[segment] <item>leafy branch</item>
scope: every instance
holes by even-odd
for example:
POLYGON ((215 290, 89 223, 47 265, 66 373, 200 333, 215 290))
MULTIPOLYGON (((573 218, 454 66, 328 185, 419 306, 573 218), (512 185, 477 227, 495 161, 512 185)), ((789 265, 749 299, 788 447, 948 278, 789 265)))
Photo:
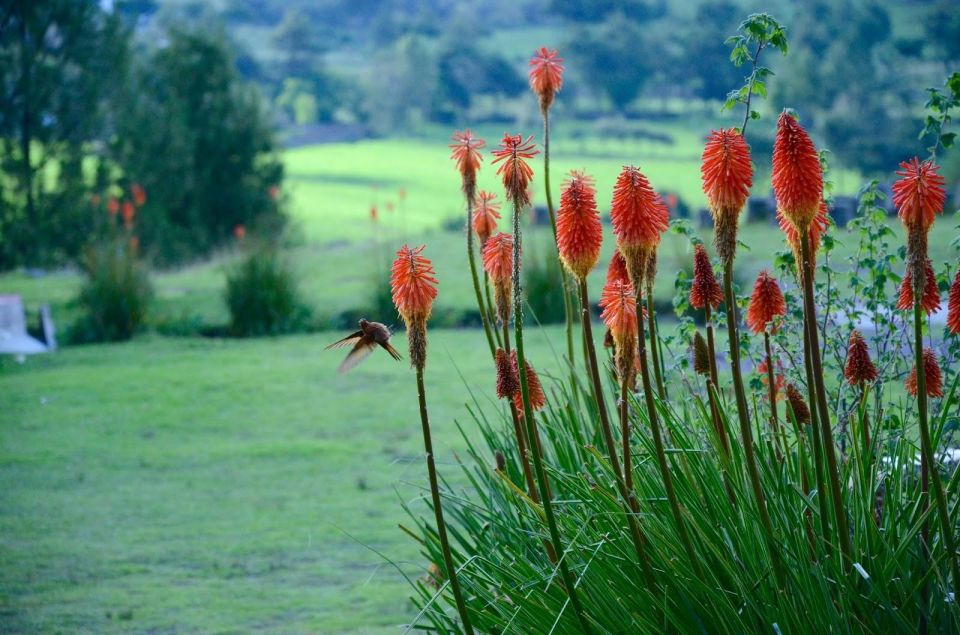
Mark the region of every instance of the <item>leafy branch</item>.
POLYGON ((739 26, 737 34, 727 39, 725 43, 732 47, 730 60, 737 67, 749 63, 752 71, 745 79, 744 85, 728 94, 722 110, 730 110, 742 103, 745 107, 744 121, 739 131, 744 135, 747 124, 751 119, 760 119, 760 112, 750 109, 753 94, 765 99, 767 95, 766 80, 775 74, 769 68, 759 65, 760 55, 764 49, 771 46, 777 49, 786 57, 788 49, 786 30, 776 19, 766 13, 750 14, 739 26))
POLYGON ((943 132, 952 119, 951 110, 960 108, 960 72, 955 72, 944 81, 943 91, 937 88, 928 88, 927 90, 930 96, 924 107, 930 112, 925 118, 924 127, 918 139, 933 138, 933 145, 927 147, 931 159, 935 161, 938 148, 948 149, 954 146, 957 134, 956 132, 943 132))

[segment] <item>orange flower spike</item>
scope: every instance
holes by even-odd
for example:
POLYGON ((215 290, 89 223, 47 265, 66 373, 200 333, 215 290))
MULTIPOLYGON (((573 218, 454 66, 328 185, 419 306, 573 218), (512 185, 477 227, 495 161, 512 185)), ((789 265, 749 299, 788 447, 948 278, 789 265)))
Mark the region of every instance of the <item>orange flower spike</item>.
MULTIPOLYGON (((774 384, 774 389, 778 396, 778 400, 779 400, 786 383, 786 379, 782 372, 782 365, 778 359, 774 365, 775 371, 774 375, 775 379, 774 384)), ((760 376, 761 381, 764 385, 768 385, 768 366, 766 360, 762 360, 757 366, 756 371, 760 376)))
POLYGON ((899 218, 908 229, 921 229, 926 233, 934 222, 935 215, 942 212, 945 199, 944 177, 938 174, 939 167, 930 160, 921 162, 915 157, 908 162, 900 163, 900 170, 896 173, 900 178, 892 185, 893 203, 897 207, 899 218))
POLYGON ((496 393, 498 398, 513 398, 520 390, 520 384, 515 365, 510 355, 505 352, 503 348, 497 348, 495 355, 496 377, 496 393))
MULTIPOLYGON (((934 352, 928 348, 923 348, 923 354, 924 374, 926 393, 928 397, 943 397, 942 374, 938 361, 934 352)), ((916 367, 914 367, 905 382, 905 387, 910 395, 916 397, 918 390, 916 372, 916 367)))
POLYGON ((560 259, 573 276, 579 280, 583 280, 598 262, 602 240, 602 225, 597 209, 594 184, 593 179, 578 171, 572 171, 562 187, 560 204, 556 218, 557 242, 560 259))
POLYGON ((602 309, 601 317, 611 334, 615 347, 616 362, 618 373, 622 376, 631 376, 634 370, 638 339, 638 328, 636 312, 636 295, 633 287, 629 282, 620 280, 612 280, 604 286, 599 303, 602 309))
POLYGON ((125 227, 129 229, 132 227, 135 214, 135 205, 130 201, 124 201, 122 205, 121 214, 125 227))
POLYGON ((616 249, 608 265, 606 276, 606 282, 610 282, 616 280, 629 283, 629 276, 627 271, 626 262, 619 250, 616 249))
POLYGON ((116 216, 120 209, 120 203, 116 198, 110 197, 107 203, 107 210, 108 214, 112 217, 116 216))
MULTIPOLYGON (((534 412, 543 408, 546 404, 546 398, 538 376, 530 362, 524 359, 524 368, 526 375, 529 401, 531 408, 534 412)), ((517 359, 516 350, 511 351, 512 367, 518 378, 518 388, 513 395, 514 404, 521 417, 523 416, 523 405, 521 392, 519 388, 519 365, 517 359)))
POLYGON ((810 137, 797 120, 787 112, 783 112, 779 118, 773 154, 771 182, 778 205, 782 210, 784 215, 798 231, 807 231, 819 211, 823 193, 823 176, 818 153, 810 137))
POLYGON ((477 199, 474 205, 475 209, 473 217, 473 223, 474 229, 483 246, 492 233, 496 230, 498 221, 501 217, 499 212, 500 208, 500 204, 495 201, 495 194, 481 190, 477 195, 477 199))
POLYGON ((844 375, 848 383, 853 386, 872 383, 877 380, 879 374, 870 357, 867 344, 859 330, 853 330, 850 335, 848 343, 848 353, 844 371, 844 375))
MULTIPOLYGON (((940 310, 940 296, 931 260, 925 257, 924 268, 924 285, 920 303, 922 310, 928 315, 940 310)), ((914 303, 914 288, 911 269, 908 267, 900 286, 897 308, 901 310, 912 310, 914 303)))
POLYGON ((472 191, 476 183, 476 173, 479 169, 482 159, 480 151, 486 145, 484 140, 474 136, 470 130, 466 129, 462 132, 456 131, 451 139, 453 143, 449 146, 452 150, 451 158, 455 161, 457 169, 461 174, 464 191, 472 196, 472 191))
POLYGON ((702 309, 708 305, 715 310, 723 300, 723 292, 716 278, 708 255, 702 244, 696 244, 694 254, 694 263, 693 278, 689 297, 690 305, 697 309, 702 309))
POLYGON ((545 47, 540 47, 529 62, 529 81, 531 89, 539 96, 541 112, 546 113, 553 101, 556 93, 561 89, 563 82, 563 59, 559 57, 556 50, 550 50, 545 47))
POLYGON ((133 183, 130 188, 131 190, 131 195, 136 206, 141 208, 146 202, 146 193, 143 187, 138 183, 133 183))
POLYGON ((426 357, 426 322, 431 312, 433 303, 437 295, 437 281, 432 263, 422 255, 425 245, 414 249, 405 244, 398 252, 391 271, 391 281, 392 299, 407 328, 408 344, 412 365, 419 369, 424 368, 426 357))
MULTIPOLYGON (((784 297, 775 279, 765 271, 761 271, 756 280, 750 300, 746 319, 747 325, 753 333, 758 334, 764 332, 767 324, 772 322, 778 316, 785 315, 786 309, 784 297)), ((771 331, 775 331, 775 327, 772 327, 771 331)))
POLYGON ((707 197, 715 228, 714 243, 721 260, 726 262, 733 257, 736 247, 736 239, 740 212, 746 202, 752 182, 753 171, 750 158, 750 150, 742 135, 734 129, 722 129, 718 131, 712 131, 707 140, 701 159, 701 177, 703 191, 707 197))
POLYGON ((501 232, 489 238, 483 247, 482 252, 483 267, 493 283, 494 289, 494 300, 497 317, 503 325, 509 323, 511 312, 512 284, 512 255, 513 239, 511 235, 501 232))
POLYGON ((948 308, 948 313, 946 325, 948 331, 954 334, 960 335, 960 270, 959 268, 949 291, 948 308))
POLYGON ((502 162, 497 171, 497 175, 501 176, 508 200, 521 207, 530 205, 529 184, 533 177, 533 171, 527 161, 540 152, 535 149, 532 135, 525 140, 519 135, 513 135, 505 134, 498 149, 491 152, 495 158, 493 164, 502 162))
POLYGON ((635 166, 625 166, 615 183, 611 211, 611 218, 619 249, 624 257, 631 280, 635 288, 639 288, 643 282, 650 255, 654 252, 659 244, 662 233, 669 228, 669 211, 659 195, 655 193, 646 177, 635 166))

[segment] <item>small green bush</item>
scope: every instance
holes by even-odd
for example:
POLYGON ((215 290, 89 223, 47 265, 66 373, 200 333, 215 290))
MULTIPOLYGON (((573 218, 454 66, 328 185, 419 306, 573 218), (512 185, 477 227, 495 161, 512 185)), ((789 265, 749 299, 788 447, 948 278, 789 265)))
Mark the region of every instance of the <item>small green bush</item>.
POLYGON ((231 336, 246 337, 278 334, 303 330, 309 325, 310 310, 301 302, 294 275, 289 266, 272 247, 263 247, 253 251, 228 273, 225 299, 231 318, 229 329, 231 336))
POLYGON ((119 239, 110 239, 88 248, 82 261, 82 265, 87 278, 76 301, 83 314, 73 326, 68 334, 68 340, 76 343, 85 342, 122 341, 130 339, 144 323, 153 295, 153 290, 147 267, 138 256, 136 244, 119 239))
POLYGON ((561 280, 564 273, 555 252, 551 255, 548 251, 542 259, 532 255, 524 264, 523 271, 524 279, 524 289, 528 305, 533 319, 542 324, 550 324, 565 322, 564 302, 561 284, 561 280))

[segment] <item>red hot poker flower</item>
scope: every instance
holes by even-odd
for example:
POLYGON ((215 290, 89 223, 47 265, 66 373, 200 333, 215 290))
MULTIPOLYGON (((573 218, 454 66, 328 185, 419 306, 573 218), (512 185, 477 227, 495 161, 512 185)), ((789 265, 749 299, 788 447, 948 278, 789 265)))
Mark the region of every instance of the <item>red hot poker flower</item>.
POLYGON ((123 201, 121 212, 125 227, 129 229, 132 227, 135 214, 135 205, 130 201, 123 201))
POLYGON ((495 201, 496 195, 482 190, 478 192, 473 219, 474 230, 481 242, 481 245, 485 244, 487 240, 497 227, 497 222, 501 217, 499 212, 500 208, 500 204, 495 201))
POLYGON ((616 280, 629 283, 629 277, 626 266, 625 260, 619 250, 615 250, 608 265, 606 276, 606 282, 610 282, 616 280))
MULTIPOLYGON (((526 376, 529 400, 531 408, 534 412, 543 408, 546 404, 546 398, 538 376, 530 362, 524 359, 524 368, 526 376)), ((513 396, 514 403, 519 415, 523 417, 523 407, 522 396, 519 386, 519 379, 518 380, 518 388, 513 396)), ((519 366, 516 353, 516 350, 512 350, 511 357, 514 371, 519 378, 519 366)))
POLYGON ((948 313, 946 325, 948 330, 952 333, 960 335, 960 269, 958 269, 949 291, 948 308, 948 313))
POLYGON ((779 118, 773 154, 771 182, 779 206, 788 220, 800 231, 806 231, 817 214, 822 200, 823 190, 823 181, 822 170, 816 148, 807 133, 795 118, 784 111, 779 118))
POLYGON ((723 299, 723 292, 715 277, 709 257, 703 245, 698 243, 695 247, 694 256, 694 265, 693 278, 689 298, 691 306, 697 309, 702 309, 708 305, 713 309, 717 308, 723 299))
POLYGON ((116 198, 110 197, 107 203, 107 210, 108 214, 112 217, 116 216, 120 209, 120 203, 116 198))
MULTIPOLYGON (((942 384, 942 376, 940 367, 938 361, 934 352, 928 348, 923 348, 923 354, 924 374, 926 393, 928 397, 943 397, 942 384)), ((905 382, 905 386, 908 392, 912 396, 917 396, 918 391, 916 369, 914 366, 905 382)))
POLYGON ((636 167, 626 165, 615 183, 611 211, 611 218, 619 249, 625 259, 630 277, 635 289, 639 289, 644 281, 646 269, 650 256, 654 253, 661 239, 661 234, 669 227, 669 211, 659 195, 655 193, 648 180, 636 167))
MULTIPOLYGON (((809 233, 809 240, 812 251, 817 252, 830 223, 829 210, 825 201, 821 201, 819 209, 810 226, 809 233)), ((792 223, 787 219, 781 208, 777 208, 776 215, 780 229, 784 232, 787 241, 799 261, 800 244, 799 233, 792 223)))
POLYGON ((572 171, 562 187, 560 205, 556 218, 557 242, 560 259, 577 280, 583 280, 596 264, 599 258, 602 239, 602 225, 597 209, 593 179, 578 171, 572 171))
POLYGON ((449 146, 452 150, 451 158, 455 161, 456 166, 462 177, 463 188, 466 193, 471 194, 476 182, 476 173, 479 169, 482 160, 480 150, 485 147, 485 141, 473 135, 471 130, 467 129, 462 132, 456 131, 451 139, 453 143, 449 146))
POLYGON ((729 210, 736 214, 742 209, 747 199, 752 182, 753 171, 750 158, 750 150, 742 135, 733 128, 711 132, 702 154, 701 173, 703 191, 707 197, 712 211, 716 214, 720 210, 729 210))
POLYGON ((749 305, 746 321, 750 330, 756 334, 762 333, 765 329, 767 324, 772 322, 774 318, 785 314, 786 310, 784 297, 775 279, 765 271, 761 271, 757 278, 749 305))
POLYGON ((497 174, 502 177, 503 183, 507 198, 516 205, 524 207, 530 204, 529 184, 533 176, 533 171, 527 161, 540 152, 535 149, 532 135, 525 140, 519 135, 513 135, 505 134, 498 149, 491 152, 496 157, 492 163, 503 162, 497 170, 497 174))
POLYGON ((519 380, 514 362, 510 355, 505 352, 503 348, 498 348, 495 355, 496 375, 496 393, 498 398, 508 398, 512 399, 520 389, 519 380))
POLYGON ((907 228, 922 229, 925 233, 934 222, 935 215, 942 212, 945 199, 944 177, 938 174, 939 167, 930 160, 921 162, 915 157, 908 162, 900 163, 900 169, 896 174, 901 177, 892 187, 894 204, 897 208, 900 219, 907 228))
MULTIPOLYGON (((924 259, 923 291, 920 302, 921 308, 928 315, 938 311, 940 307, 940 295, 931 261, 928 257, 924 259)), ((914 288, 911 269, 907 268, 900 286, 897 308, 901 310, 912 310, 914 303, 914 288)))
POLYGON ((131 186, 131 195, 133 199, 134 203, 137 207, 141 207, 145 204, 146 200, 146 193, 144 189, 141 185, 137 183, 133 183, 131 186))
POLYGON ((878 371, 870 358, 868 347, 866 342, 858 330, 853 330, 850 335, 848 345, 848 355, 844 371, 844 375, 848 383, 853 386, 871 383, 877 380, 879 375, 878 371))
MULTIPOLYGON (((779 402, 786 383, 785 377, 782 372, 782 364, 778 358, 774 365, 775 370, 774 375, 774 393, 779 402)), ((757 365, 756 371, 760 375, 761 383, 767 385, 769 381, 767 360, 765 359, 757 365)))
POLYGON ((564 68, 562 64, 563 59, 559 57, 556 50, 549 50, 545 47, 540 47, 529 62, 530 69, 529 74, 529 81, 531 89, 538 95, 542 112, 546 113, 553 101, 556 93, 561 89, 563 82, 562 76, 564 68))
POLYGON ((483 247, 482 252, 483 267, 493 283, 494 289, 494 299, 497 316, 502 324, 508 324, 510 319, 512 291, 512 255, 513 239, 511 235, 501 232, 489 238, 483 247))
POLYGON ((422 255, 425 245, 414 249, 404 244, 397 253, 396 258, 392 266, 391 279, 392 298, 399 314, 408 323, 427 320, 431 312, 433 302, 437 296, 437 288, 438 281, 435 277, 435 271, 430 261, 422 255))
POLYGON ((615 280, 606 283, 601 294, 600 305, 603 310, 601 316, 611 335, 615 345, 616 365, 621 377, 630 377, 634 370, 634 365, 637 348, 638 328, 636 312, 636 295, 630 282, 615 280))

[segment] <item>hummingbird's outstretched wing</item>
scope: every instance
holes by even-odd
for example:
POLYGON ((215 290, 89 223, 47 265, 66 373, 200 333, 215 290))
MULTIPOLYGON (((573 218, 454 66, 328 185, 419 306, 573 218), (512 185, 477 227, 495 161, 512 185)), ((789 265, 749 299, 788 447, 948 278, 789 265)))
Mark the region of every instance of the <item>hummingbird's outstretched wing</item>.
POLYGON ((399 361, 403 358, 398 351, 391 345, 389 341, 380 344, 394 359, 399 361))
POLYGON ((359 330, 344 338, 325 347, 325 350, 340 348, 353 345, 363 337, 363 330, 359 330))
POLYGON ((371 339, 361 338, 343 361, 338 368, 338 373, 344 373, 350 370, 356 366, 368 356, 374 349, 376 345, 371 339))

